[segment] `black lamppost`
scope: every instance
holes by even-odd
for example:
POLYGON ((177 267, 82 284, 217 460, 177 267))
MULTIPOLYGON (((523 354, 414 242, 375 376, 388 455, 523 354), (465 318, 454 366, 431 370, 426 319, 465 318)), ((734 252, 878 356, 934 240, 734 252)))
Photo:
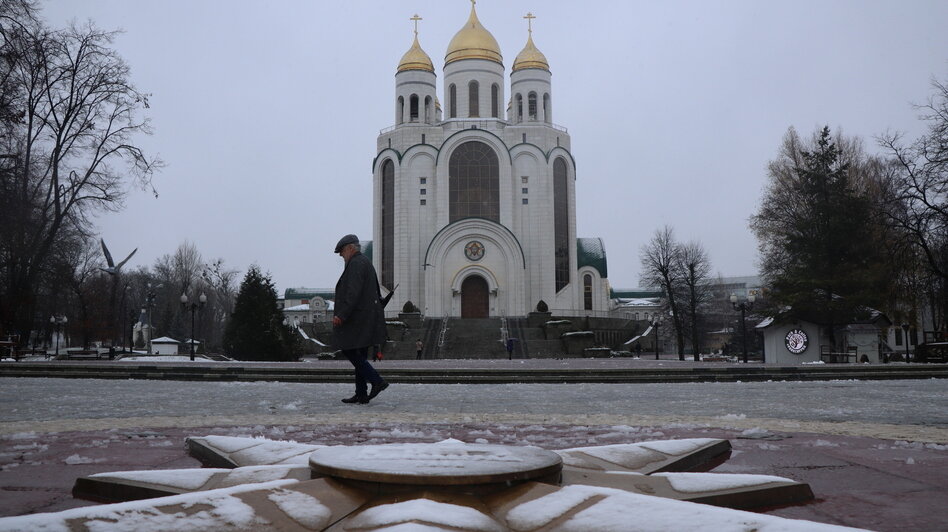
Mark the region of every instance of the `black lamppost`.
POLYGON ((901 326, 904 332, 905 350, 905 362, 908 363, 909 361, 909 337, 910 323, 903 323, 901 326))
POLYGON ((653 322, 653 326, 655 330, 655 336, 654 340, 655 348, 655 359, 659 361, 659 328, 662 323, 660 319, 655 319, 653 322))
POLYGON ((60 338, 62 334, 62 328, 68 321, 67 317, 63 315, 59 316, 50 316, 50 323, 54 325, 56 330, 56 342, 55 355, 58 359, 59 352, 58 354, 60 338))
POLYGON ((195 361, 194 334, 194 327, 195 311, 199 308, 203 308, 207 301, 207 296, 202 292, 199 297, 199 301, 189 303, 189 297, 183 292, 180 299, 182 305, 185 310, 190 310, 191 316, 190 361, 195 361))
POLYGON ((147 284, 146 302, 146 306, 148 310, 148 330, 147 353, 149 355, 153 354, 152 347, 152 341, 154 334, 154 327, 152 317, 152 311, 156 297, 156 294, 152 288, 151 282, 147 284))
POLYGON ((745 300, 738 303, 738 298, 736 294, 732 293, 730 297, 730 301, 734 310, 740 310, 741 314, 742 337, 743 351, 743 363, 747 364, 748 362, 747 340, 746 331, 746 318, 745 320, 746 311, 751 309, 755 300, 755 296, 752 292, 747 295, 745 300))

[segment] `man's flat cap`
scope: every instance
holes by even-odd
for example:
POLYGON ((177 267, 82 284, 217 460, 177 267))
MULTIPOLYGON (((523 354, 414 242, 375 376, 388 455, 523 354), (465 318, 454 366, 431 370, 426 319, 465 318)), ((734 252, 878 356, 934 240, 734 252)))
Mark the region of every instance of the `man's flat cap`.
POLYGON ((353 234, 347 234, 340 239, 336 245, 334 253, 340 253, 344 247, 350 244, 358 244, 359 242, 358 237, 353 234))

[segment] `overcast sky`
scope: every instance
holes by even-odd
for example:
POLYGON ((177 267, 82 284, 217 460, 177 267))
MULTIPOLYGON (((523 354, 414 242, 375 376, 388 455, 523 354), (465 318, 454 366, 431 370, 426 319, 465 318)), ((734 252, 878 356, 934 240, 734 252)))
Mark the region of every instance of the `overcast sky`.
MULTIPOLYGON (((806 135, 825 124, 865 138, 869 149, 876 150, 872 137, 891 129, 918 135, 923 129, 910 103, 928 99, 932 77, 948 81, 948 1, 655 1, 480 0, 478 17, 500 44, 507 72, 527 39, 525 13, 534 12, 534 41, 551 65, 554 121, 570 130, 577 167, 577 236, 604 238, 612 287, 639 286, 639 251, 659 226, 672 225, 681 240, 699 239, 711 254, 714 270, 726 276, 757 274, 757 244, 747 225, 766 184, 766 167, 789 126, 806 135)), ((346 232, 371 240, 371 167, 378 131, 394 123, 394 76, 397 63, 412 41, 411 15, 420 14, 420 43, 436 65, 440 98, 445 47, 469 16, 469 0, 219 1, 62 0, 45 2, 44 16, 52 26, 91 19, 101 28, 125 30, 114 45, 131 66, 134 83, 152 96, 149 114, 156 132, 139 143, 168 164, 155 179, 160 198, 132 187, 123 212, 98 218, 100 230, 115 257, 140 248, 130 265, 148 265, 190 239, 208 261, 218 257, 242 272, 253 262, 272 274, 277 287, 333 287, 343 263, 331 250, 346 232)))

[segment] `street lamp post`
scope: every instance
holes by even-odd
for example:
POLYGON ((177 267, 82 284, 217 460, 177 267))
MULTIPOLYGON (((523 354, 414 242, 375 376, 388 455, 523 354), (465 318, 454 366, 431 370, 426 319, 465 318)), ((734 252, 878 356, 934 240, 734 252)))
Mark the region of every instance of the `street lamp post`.
POLYGON ((62 328, 68 321, 67 317, 63 315, 59 316, 50 316, 50 323, 54 325, 56 329, 57 336, 56 337, 56 342, 55 355, 58 359, 59 351, 58 353, 59 347, 60 338, 62 334, 62 328))
POLYGON ((659 361, 659 329, 662 322, 657 319, 653 322, 653 326, 655 330, 655 336, 654 340, 655 348, 655 359, 659 361))
POLYGON ((747 340, 746 331, 746 311, 751 310, 756 296, 752 293, 748 294, 745 300, 738 303, 738 298, 736 294, 732 293, 730 297, 730 301, 734 310, 740 310, 741 314, 742 337, 743 351, 743 363, 747 364, 748 362, 747 340))
POLYGON ((156 294, 152 288, 151 282, 147 284, 146 303, 148 311, 148 330, 147 353, 149 355, 153 354, 152 347, 152 341, 154 334, 154 328, 152 316, 152 311, 156 297, 156 294))
POLYGON ((909 337, 910 323, 903 323, 901 326, 904 332, 903 336, 905 344, 905 362, 908 363, 909 361, 909 337))
POLYGON ((194 329, 195 311, 199 308, 203 308, 207 301, 207 296, 202 292, 199 297, 197 302, 191 302, 189 305, 189 297, 183 292, 180 299, 182 305, 185 310, 190 310, 191 316, 191 327, 190 350, 190 360, 195 361, 194 334, 194 329))

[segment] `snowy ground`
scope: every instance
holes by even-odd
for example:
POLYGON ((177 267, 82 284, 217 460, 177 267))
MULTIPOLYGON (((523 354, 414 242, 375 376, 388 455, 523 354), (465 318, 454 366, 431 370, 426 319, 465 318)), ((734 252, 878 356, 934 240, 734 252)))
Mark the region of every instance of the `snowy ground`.
POLYGON ((212 424, 383 422, 486 422, 649 425, 678 423, 817 432, 948 443, 948 380, 935 380, 644 384, 542 384, 468 385, 394 384, 369 405, 345 405, 339 400, 352 394, 353 385, 262 382, 210 383, 206 382, 31 378, 9 378, 0 380, 0 432, 82 430, 128 426, 205 426, 212 424))

